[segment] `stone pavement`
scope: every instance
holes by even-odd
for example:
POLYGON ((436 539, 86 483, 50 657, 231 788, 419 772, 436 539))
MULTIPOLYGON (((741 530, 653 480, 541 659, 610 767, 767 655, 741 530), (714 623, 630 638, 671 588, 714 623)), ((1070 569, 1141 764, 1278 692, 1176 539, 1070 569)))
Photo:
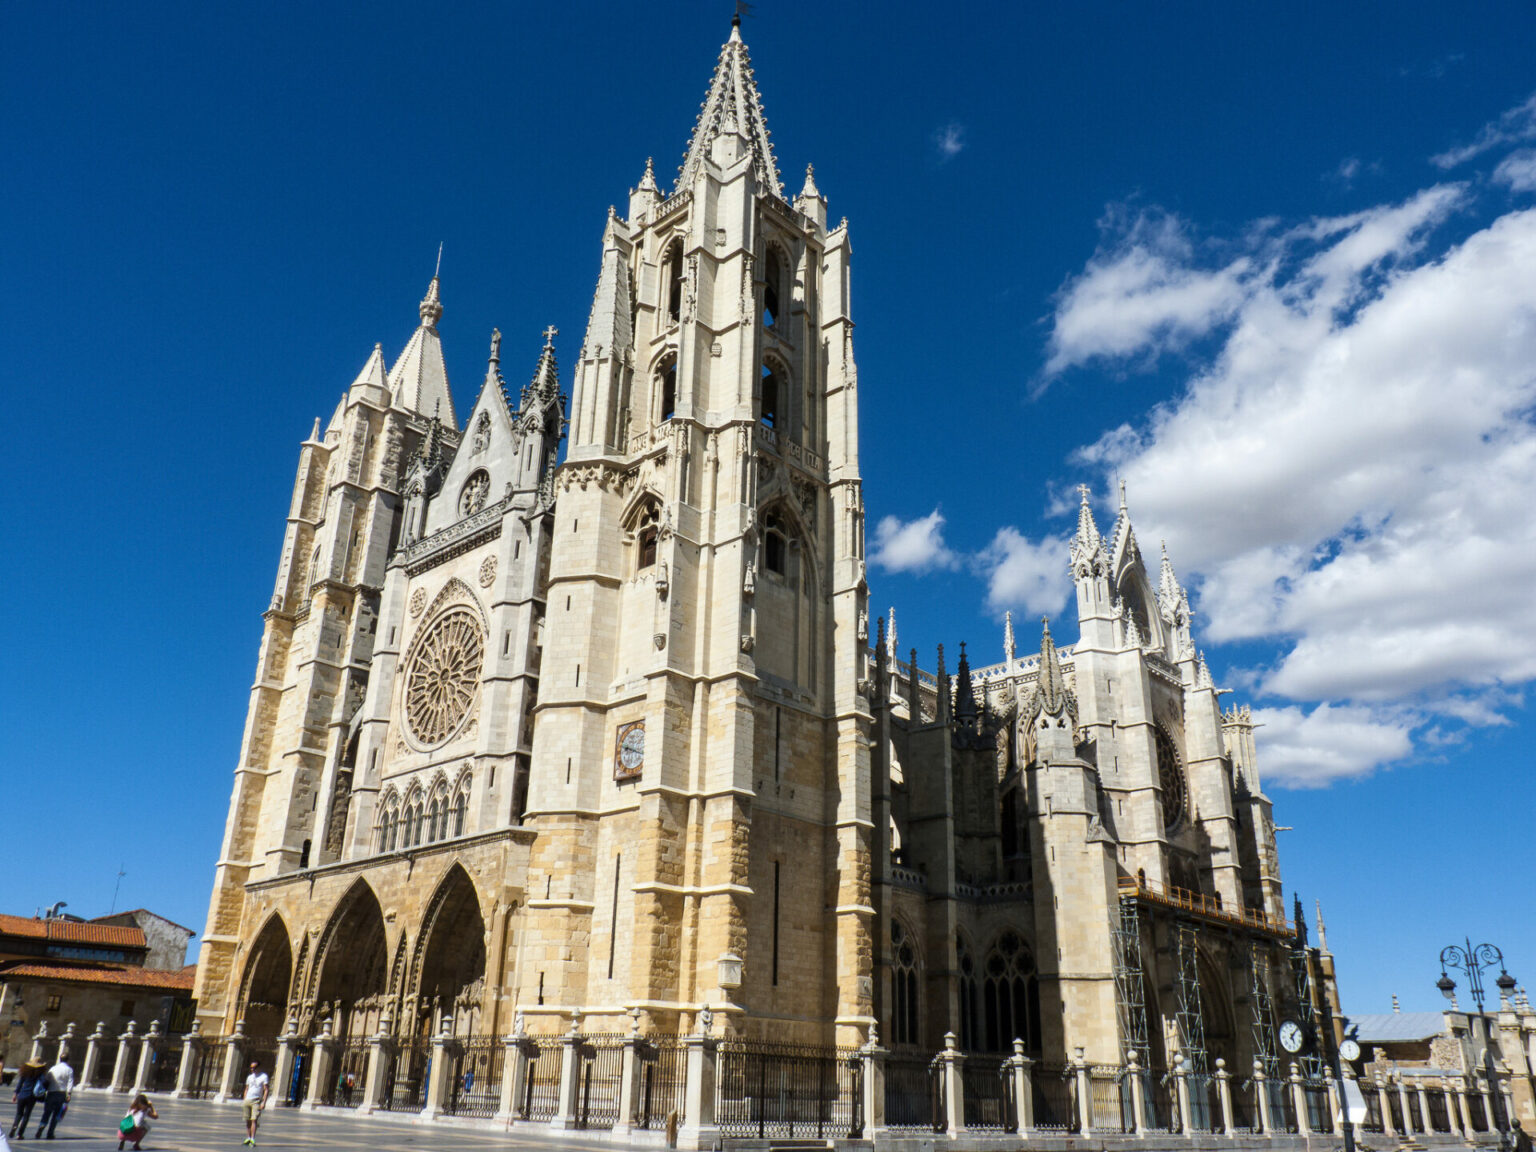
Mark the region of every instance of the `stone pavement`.
MULTIPOLYGON (((402 1119, 362 1118, 343 1110, 302 1111, 285 1107, 268 1107, 256 1138, 260 1149, 331 1150, 335 1152, 403 1148, 427 1152, 476 1152, 493 1149, 538 1149, 544 1152, 584 1152, 625 1147, 615 1141, 573 1140, 523 1124, 509 1130, 474 1127, 441 1121, 430 1125, 402 1119)), ((240 1150, 245 1135, 239 1104, 217 1104, 204 1100, 183 1100, 151 1096, 159 1115, 143 1145, 146 1152, 213 1152, 220 1149, 240 1150)), ((52 1141, 40 1141, 38 1149, 115 1150, 118 1122, 125 1112, 130 1096, 97 1092, 77 1092, 52 1141)), ((42 1111, 37 1109, 26 1140, 12 1142, 14 1152, 34 1147, 31 1131, 42 1111)), ((7 1132, 13 1115, 8 1094, 0 1102, 7 1132)))

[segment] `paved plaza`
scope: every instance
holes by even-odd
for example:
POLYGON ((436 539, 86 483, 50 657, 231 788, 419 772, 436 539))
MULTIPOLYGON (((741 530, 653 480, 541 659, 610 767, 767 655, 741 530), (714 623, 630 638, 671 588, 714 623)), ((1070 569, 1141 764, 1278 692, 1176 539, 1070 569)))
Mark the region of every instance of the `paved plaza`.
MULTIPOLYGON (((258 1149, 348 1150, 406 1148, 429 1152, 525 1148, 555 1151, 622 1147, 616 1141, 570 1140, 526 1125, 495 1130, 446 1122, 427 1124, 401 1119, 362 1118, 341 1109, 307 1112, 285 1107, 268 1107, 258 1134, 258 1149)), ((152 1098, 160 1114, 143 1146, 147 1152, 211 1152, 218 1149, 240 1149, 245 1134, 239 1104, 217 1104, 204 1100, 180 1100, 157 1096, 152 1098)), ((77 1092, 53 1141, 42 1141, 37 1147, 81 1149, 116 1149, 118 1123, 127 1108, 128 1095, 77 1092)), ((26 1141, 12 1141, 15 1152, 34 1146, 30 1127, 26 1141)), ((8 1131, 11 1109, 8 1092, 3 1102, 8 1131)), ((41 1111, 34 1112, 33 1127, 41 1111)))

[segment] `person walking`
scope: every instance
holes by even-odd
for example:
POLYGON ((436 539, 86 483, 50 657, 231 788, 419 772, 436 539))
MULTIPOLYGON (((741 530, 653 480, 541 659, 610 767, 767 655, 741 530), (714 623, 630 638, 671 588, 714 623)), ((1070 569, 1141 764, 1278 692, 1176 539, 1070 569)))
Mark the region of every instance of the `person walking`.
POLYGON ((37 1101, 43 1097, 46 1090, 43 1083, 45 1067, 41 1062, 30 1061, 19 1068, 17 1088, 12 1097, 16 1107, 14 1121, 9 1130, 9 1137, 24 1140, 26 1129, 37 1101))
POLYGON ((134 1150, 140 1150, 142 1140, 149 1130, 149 1119, 159 1119, 156 1110, 145 1094, 141 1093, 134 1098, 127 1114, 123 1118, 119 1125, 120 1136, 118 1150, 122 1152, 126 1141, 132 1141, 134 1150))
POLYGON ((46 1137, 53 1140, 58 1123, 65 1111, 74 1086, 74 1075, 71 1066, 62 1058, 44 1073, 43 1081, 45 1089, 44 1105, 41 1119, 34 1134, 34 1138, 46 1137))
POLYGON ((247 1136, 242 1144, 254 1147, 259 1120, 269 1094, 269 1076, 260 1070, 259 1062, 253 1061, 250 1065, 250 1071, 246 1079, 242 1110, 247 1130, 247 1136))

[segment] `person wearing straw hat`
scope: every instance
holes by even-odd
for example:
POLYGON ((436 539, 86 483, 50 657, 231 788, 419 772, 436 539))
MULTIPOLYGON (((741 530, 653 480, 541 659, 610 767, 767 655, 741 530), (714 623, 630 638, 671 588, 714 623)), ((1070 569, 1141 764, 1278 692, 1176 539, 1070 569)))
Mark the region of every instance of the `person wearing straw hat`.
POLYGON ((19 1139, 24 1138, 26 1125, 38 1100, 42 1099, 46 1090, 43 1084, 44 1065, 39 1061, 29 1061, 19 1069, 17 1088, 12 1097, 16 1107, 15 1117, 8 1136, 19 1139))

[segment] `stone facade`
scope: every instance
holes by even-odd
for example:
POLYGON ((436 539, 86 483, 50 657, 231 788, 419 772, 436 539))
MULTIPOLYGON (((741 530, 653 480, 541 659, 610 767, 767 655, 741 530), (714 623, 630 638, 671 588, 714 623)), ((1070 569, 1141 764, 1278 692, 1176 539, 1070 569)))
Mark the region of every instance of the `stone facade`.
POLYGON ((196 985, 203 1034, 374 1036, 464 1035, 699 1032, 707 1018, 735 1038, 938 1051, 952 1032, 970 1052, 1025 1052, 1036 1060, 1154 1067, 1279 1069, 1276 1025, 1293 1016, 1306 1028, 1316 1076, 1330 1033, 1332 974, 1285 913, 1269 801, 1262 791, 1248 710, 1226 709, 1191 636, 1188 601, 1167 558, 1148 568, 1124 504, 1110 534, 1099 534, 1086 494, 1072 554, 1079 642, 1059 650, 1046 630, 1038 659, 1018 657, 1010 620, 1000 665, 924 672, 868 608, 847 221, 833 225, 810 170, 798 196, 785 196, 744 44, 733 28, 670 196, 651 170, 603 227, 598 282, 566 412, 549 330, 531 382, 513 402, 500 375, 500 334, 468 421, 456 424, 438 339, 440 282, 432 280, 415 334, 392 369, 377 347, 327 425, 303 443, 275 593, 268 612, 196 985))

